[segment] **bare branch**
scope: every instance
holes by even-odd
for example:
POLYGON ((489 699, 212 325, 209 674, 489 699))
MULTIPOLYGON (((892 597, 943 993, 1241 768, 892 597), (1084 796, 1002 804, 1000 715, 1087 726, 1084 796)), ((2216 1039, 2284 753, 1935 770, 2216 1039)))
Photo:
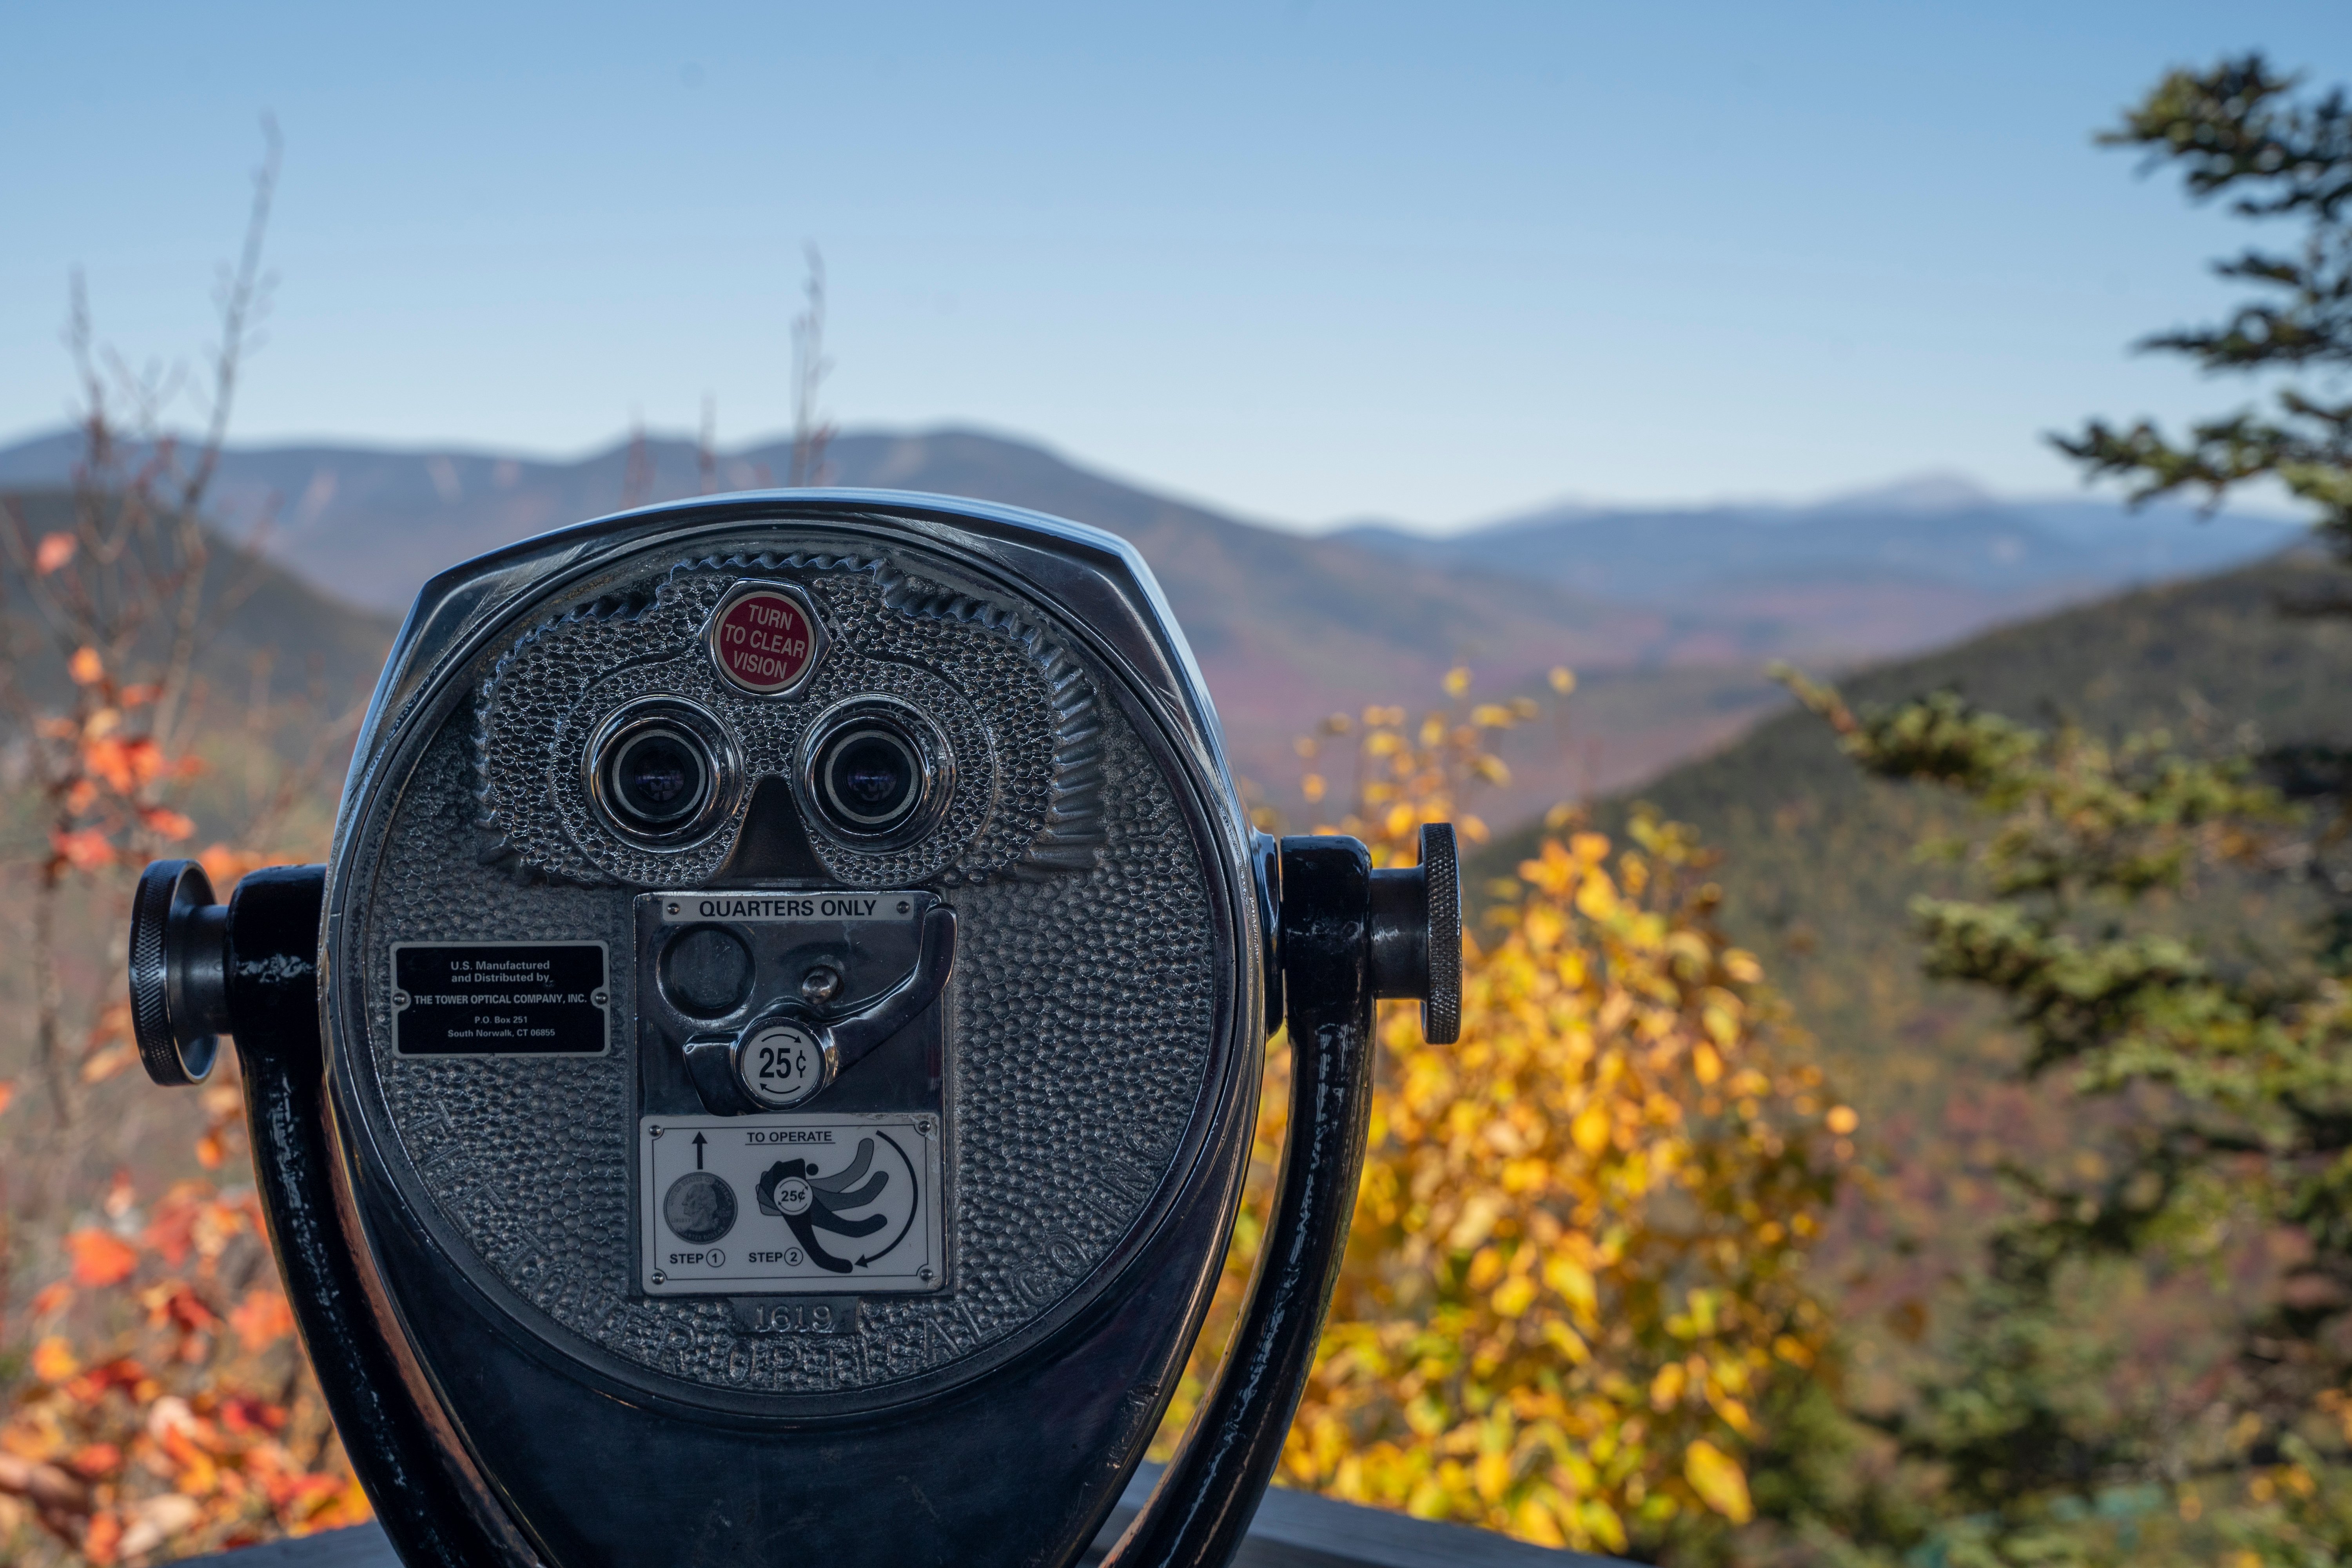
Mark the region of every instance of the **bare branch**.
POLYGON ((787 485, 795 488, 822 484, 825 448, 835 431, 823 417, 819 405, 820 386, 834 364, 823 353, 826 306, 824 265, 820 250, 813 242, 806 248, 807 273, 804 287, 807 303, 793 325, 794 386, 794 437, 787 485))

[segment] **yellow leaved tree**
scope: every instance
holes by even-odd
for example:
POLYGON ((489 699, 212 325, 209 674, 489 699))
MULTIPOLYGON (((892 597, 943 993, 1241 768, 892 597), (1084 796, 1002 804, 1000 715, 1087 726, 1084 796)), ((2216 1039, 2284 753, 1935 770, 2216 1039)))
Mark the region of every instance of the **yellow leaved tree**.
MULTIPOLYGON (((1819 1374, 1830 1327, 1805 1279, 1804 1261, 1853 1148, 1853 1111, 1831 1100, 1756 961, 1723 938, 1706 856, 1685 829, 1636 815, 1619 847, 1562 808, 1467 942, 1461 1043, 1428 1046, 1412 1005, 1385 1008, 1370 1142, 1348 1255, 1314 1373, 1283 1458, 1282 1483, 1556 1544, 1647 1554, 1748 1521, 1754 1510, 1746 1468, 1775 1387, 1819 1374)), ((1465 796, 1507 776, 1496 741, 1538 716, 1536 703, 1472 704, 1462 670, 1448 679, 1449 705, 1412 721, 1397 707, 1332 718, 1300 751, 1314 763, 1353 763, 1347 799, 1310 773, 1305 793, 1340 808, 1324 830, 1363 837, 1379 864, 1410 863, 1423 821, 1456 820, 1475 842, 1486 836, 1465 796)), ((1252 1186, 1211 1325, 1163 1433, 1173 1437, 1222 1346, 1254 1260, 1286 1119, 1288 1053, 1271 1052, 1252 1186)))

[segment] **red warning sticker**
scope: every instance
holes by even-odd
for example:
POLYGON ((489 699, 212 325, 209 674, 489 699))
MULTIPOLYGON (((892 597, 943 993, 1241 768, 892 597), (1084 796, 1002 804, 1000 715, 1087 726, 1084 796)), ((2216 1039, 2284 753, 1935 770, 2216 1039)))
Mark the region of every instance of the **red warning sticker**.
POLYGON ((735 685, 753 693, 772 694, 793 689, 807 676, 819 652, 819 634, 807 606, 797 595, 780 590, 763 588, 744 592, 730 599, 709 628, 710 651, 721 673, 735 685))

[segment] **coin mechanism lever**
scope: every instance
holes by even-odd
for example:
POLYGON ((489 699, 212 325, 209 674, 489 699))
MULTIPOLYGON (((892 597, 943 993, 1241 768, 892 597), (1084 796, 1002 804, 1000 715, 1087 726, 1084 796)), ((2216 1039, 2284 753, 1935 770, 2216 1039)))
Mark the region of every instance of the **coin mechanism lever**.
POLYGON ((739 1115, 794 1107, 814 1098, 846 1069, 914 1021, 937 1000, 952 973, 957 921, 952 909, 936 905, 924 917, 916 964, 895 986, 854 1012, 836 1016, 802 1002, 786 1002, 766 1010, 734 1034, 697 1036, 684 1043, 683 1055, 688 1073, 708 1111, 719 1115, 739 1115))

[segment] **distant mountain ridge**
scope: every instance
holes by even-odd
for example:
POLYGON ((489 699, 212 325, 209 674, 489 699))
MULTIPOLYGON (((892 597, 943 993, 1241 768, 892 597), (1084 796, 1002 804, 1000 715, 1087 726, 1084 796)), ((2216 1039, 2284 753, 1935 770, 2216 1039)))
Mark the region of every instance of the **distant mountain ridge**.
MULTIPOLYGON (((1580 727, 1580 787, 1622 785, 1730 737, 1780 699, 1759 671, 1774 656, 1829 665, 1919 650, 2056 605, 2265 552, 2288 537, 2281 525, 2190 531, 2088 501, 2082 519, 2022 509, 1938 478, 1807 508, 1555 509, 1443 540, 1368 526, 1318 537, 1246 522, 1092 472, 1039 447, 971 430, 847 434, 827 447, 826 483, 972 496, 1104 526, 1137 545, 1161 581, 1209 679, 1240 770, 1280 796, 1299 772, 1289 742, 1327 711, 1435 700, 1444 669, 1469 662, 1486 693, 1538 687, 1553 665, 1576 668, 1608 721, 1580 727), (2174 533, 2212 547, 2171 558, 2144 542, 2174 533)), ((460 449, 400 451, 325 444, 233 448, 224 454, 214 499, 228 527, 268 517, 267 553, 342 600, 398 612, 432 572, 515 540, 619 509, 634 468, 642 500, 771 485, 790 469, 790 443, 772 441, 722 453, 706 476, 691 442, 651 437, 562 462, 460 449)), ((64 431, 0 449, 0 489, 56 486, 71 476, 78 438, 64 431)), ((1549 780, 1529 780, 1490 804, 1498 823, 1542 808, 1549 780)))
POLYGON ((1419 563, 1535 574, 1586 594, 1643 603, 1706 604, 1730 614, 1759 590, 1833 581, 1934 586, 1991 595, 2030 609, 2130 585, 2222 569, 2282 548, 2303 531, 2284 520, 2231 512, 2208 519, 2192 508, 2166 504, 2136 511, 2097 500, 2001 500, 1954 475, 1925 478, 1808 505, 1725 504, 1697 508, 1600 508, 1580 502, 1511 518, 1439 539, 1379 524, 1343 529, 1339 536, 1419 563))
MULTIPOLYGON (((1496 687, 1525 685, 1556 664, 1603 668, 1677 663, 1677 640, 1692 630, 1671 615, 1599 605, 1555 587, 1469 570, 1411 571, 1359 546, 1250 525, 1090 474, 1032 446, 948 430, 918 437, 845 436, 827 448, 830 482, 974 496, 1090 521, 1130 539, 1154 566, 1210 681, 1238 770, 1271 789, 1290 785, 1297 772, 1291 739, 1328 712, 1379 702, 1434 700, 1447 668, 1467 659, 1496 687)), ((519 538, 615 510, 632 458, 625 446, 567 465, 474 453, 398 453, 329 447, 238 449, 224 454, 214 497, 229 522, 270 514, 264 549, 342 600, 387 608, 404 606, 430 573, 519 538)), ((1647 770, 1737 726, 1711 693, 1704 701, 1644 720, 1629 745, 1609 759, 1610 777, 1647 770)), ((0 450, 0 490, 56 483, 70 470, 76 447, 68 437, 0 450)), ((697 493, 701 479, 694 448, 683 441, 646 441, 640 456, 648 500, 697 493)), ((757 485, 786 468, 790 448, 780 444, 726 455, 714 477, 717 486, 757 485)))

